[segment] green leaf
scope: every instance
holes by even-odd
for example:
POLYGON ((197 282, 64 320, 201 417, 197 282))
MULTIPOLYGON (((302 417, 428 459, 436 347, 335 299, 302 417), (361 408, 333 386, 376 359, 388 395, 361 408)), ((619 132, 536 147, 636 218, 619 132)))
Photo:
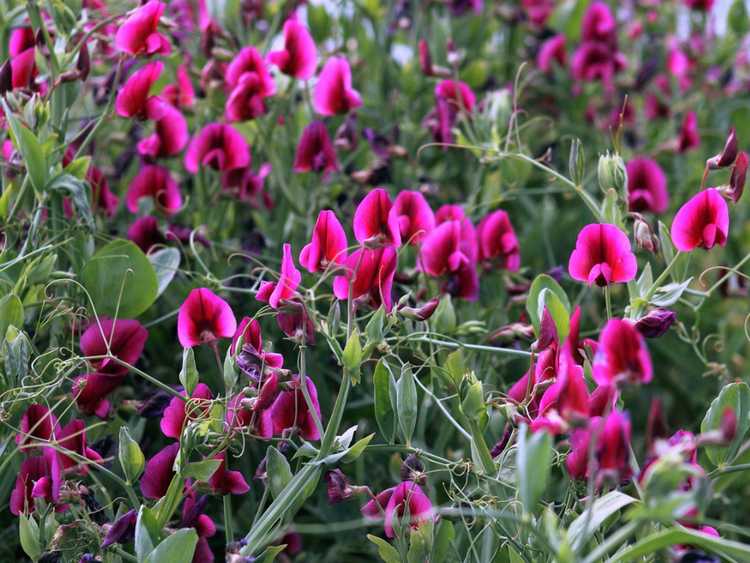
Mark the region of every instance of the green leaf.
POLYGON ((539 294, 538 303, 538 314, 540 319, 543 318, 544 310, 546 308, 553 320, 555 325, 559 341, 564 341, 569 332, 570 323, 569 310, 557 295, 548 288, 543 288, 539 294))
POLYGON ((180 252, 175 248, 170 247, 157 250, 149 254, 148 258, 155 272, 157 280, 157 296, 160 296, 171 282, 179 268, 181 260, 180 252))
POLYGON ((455 535, 455 530, 451 521, 443 518, 438 525, 435 539, 433 545, 431 563, 441 563, 448 560, 448 556, 454 541, 455 535))
POLYGON ((431 521, 416 528, 412 528, 409 534, 409 549, 407 555, 407 559, 408 563, 423 563, 428 560, 431 549, 433 526, 431 521))
POLYGON ((23 329, 24 319, 24 312, 23 305, 19 297, 12 293, 0 298, 0 337, 4 337, 9 326, 13 326, 19 329, 23 329))
POLYGON ((119 432, 118 458, 124 474, 128 483, 136 483, 143 471, 145 464, 145 458, 138 443, 131 437, 127 427, 122 425, 119 432))
POLYGON ((675 282, 664 285, 660 287, 655 291, 653 296, 650 300, 651 304, 658 307, 668 307, 677 302, 693 280, 692 276, 686 280, 680 283, 675 282))
POLYGON ((288 544, 280 544, 282 545, 269 546, 258 559, 259 563, 272 563, 280 553, 284 551, 288 544))
POLYGON ((750 425, 750 388, 745 382, 737 382, 726 385, 712 402, 701 424, 701 432, 703 433, 720 429, 722 416, 726 408, 732 408, 737 419, 736 435, 729 446, 705 446, 705 453, 712 463, 718 466, 732 460, 735 456, 750 425))
POLYGON ((538 501, 546 488, 549 476, 552 453, 552 445, 551 436, 546 432, 539 432, 529 435, 528 426, 524 424, 520 430, 516 455, 516 476, 520 499, 526 512, 533 513, 538 501))
POLYGON ((184 528, 177 531, 162 541, 150 554, 146 559, 146 563, 181 562, 188 562, 192 561, 198 538, 196 531, 192 528, 184 528))
POLYGON ((644 561, 646 556, 672 546, 686 544, 698 547, 705 551, 738 561, 750 561, 750 547, 746 544, 712 536, 704 533, 680 527, 676 527, 654 533, 619 552, 616 557, 617 563, 626 563, 630 561, 644 561))
POLYGON ((672 242, 669 229, 662 221, 658 221, 658 233, 661 251, 664 259, 668 265, 674 257, 676 250, 672 242))
POLYGON ((93 230, 94 226, 94 220, 91 207, 91 199, 89 187, 86 181, 82 180, 71 174, 61 174, 52 180, 48 187, 48 191, 57 192, 64 196, 69 198, 72 203, 78 217, 82 219, 84 223, 89 229, 93 230))
POLYGON ((376 434, 372 433, 364 437, 359 440, 347 450, 345 454, 341 459, 342 463, 350 463, 354 461, 360 457, 369 443, 376 434))
POLYGON ((457 389, 467 371, 463 356, 463 350, 459 349, 450 353, 447 357, 445 363, 445 369, 448 373, 452 381, 455 388, 457 389))
POLYGON ((13 324, 7 328, 5 335, 5 340, 2 345, 2 356, 4 359, 4 366, 6 379, 9 386, 12 387, 19 385, 22 378, 27 375, 30 363, 32 347, 27 335, 23 331, 19 331, 13 324))
POLYGON ((539 313, 540 309, 539 305, 540 301, 540 296, 544 288, 548 290, 558 298, 560 303, 569 314, 571 309, 569 300, 562 288, 552 277, 546 274, 541 274, 533 280, 530 288, 526 303, 526 309, 537 334, 539 333, 541 315, 539 313))
POLYGON ((25 164, 29 178, 34 189, 37 193, 41 193, 45 189, 48 179, 49 170, 45 154, 42 145, 32 131, 23 125, 11 111, 3 98, 1 100, 7 122, 8 121, 14 144, 19 151, 25 164))
POLYGON ((478 422, 482 416, 486 413, 486 406, 484 400, 482 383, 480 381, 476 381, 469 386, 461 403, 461 412, 469 419, 478 422))
POLYGON ((273 446, 269 446, 267 450, 267 473, 269 480, 270 489, 273 497, 276 498, 292 478, 292 473, 287 459, 273 446))
POLYGON ((36 562, 41 555, 42 551, 39 540, 39 529, 33 515, 26 516, 25 514, 20 514, 19 519, 19 534, 21 547, 31 560, 36 562))
POLYGON ((399 553, 392 545, 385 540, 371 534, 367 535, 368 540, 377 546, 380 558, 386 563, 402 563, 399 553))
POLYGON ((584 547, 585 543, 588 539, 604 522, 608 518, 626 506, 638 500, 618 491, 612 491, 595 500, 591 507, 591 513, 589 514, 588 509, 571 523, 568 529, 568 539, 573 549, 577 551, 584 547))
POLYGON ((380 431, 384 438, 389 442, 393 441, 395 426, 395 415, 390 398, 390 387, 391 377, 385 360, 381 358, 378 362, 375 369, 373 377, 374 387, 374 405, 375 417, 380 431))
POLYGON ((184 348, 183 351, 182 366, 179 375, 179 380, 186 392, 189 397, 199 381, 199 374, 196 365, 193 348, 184 348))
POLYGON ((411 368, 408 364, 405 364, 402 371, 396 387, 398 421, 404 439, 407 444, 410 444, 413 433, 416 426, 418 411, 416 386, 411 368))
POLYGON ((159 527, 152 510, 145 506, 141 506, 138 513, 135 530, 135 539, 134 537, 136 557, 139 562, 144 562, 148 556, 154 549, 153 538, 159 533, 159 527))
POLYGON ((93 255, 83 268, 81 275, 81 281, 91 296, 96 312, 100 315, 123 318, 134 318, 148 309, 157 297, 158 282, 154 268, 140 249, 130 241, 116 239, 106 245, 93 255))
POLYGON ((450 335, 456 330, 456 316, 450 295, 443 295, 433 315, 429 320, 432 330, 440 334, 450 335))
POLYGON ((222 461, 219 459, 205 459, 201 461, 188 463, 181 472, 183 477, 188 478, 193 478, 199 481, 208 481, 218 468, 222 461))

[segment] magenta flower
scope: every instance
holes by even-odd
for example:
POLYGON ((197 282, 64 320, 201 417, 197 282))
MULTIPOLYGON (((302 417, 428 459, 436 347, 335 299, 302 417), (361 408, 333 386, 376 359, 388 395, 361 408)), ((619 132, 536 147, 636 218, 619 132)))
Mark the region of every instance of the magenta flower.
POLYGON ((253 73, 245 73, 240 76, 238 84, 232 90, 226 101, 225 112, 226 119, 230 122, 239 122, 254 119, 263 115, 268 111, 265 102, 266 95, 264 95, 262 88, 262 84, 257 74, 253 73))
POLYGON ((226 171, 250 166, 251 158, 249 146, 242 135, 230 125, 212 123, 207 125, 193 137, 186 152, 184 161, 185 167, 189 172, 196 174, 200 166, 209 166, 217 170, 226 171))
POLYGON ((573 279, 593 285, 605 286, 611 283, 624 283, 633 279, 637 271, 637 263, 627 236, 615 226, 610 224, 591 224, 584 227, 578 234, 575 250, 571 254, 568 267, 570 275, 573 279))
POLYGON ((616 21, 608 5, 600 0, 597 0, 589 5, 584 15, 581 25, 581 35, 583 41, 595 41, 605 43, 610 43, 616 40, 616 21))
POLYGON ((630 211, 637 212, 643 212, 664 213, 669 207, 669 198, 666 175, 656 161, 645 157, 637 157, 627 162, 627 182, 629 206, 630 211))
POLYGON ((339 166, 336 153, 332 142, 324 123, 320 121, 314 121, 304 128, 297 147, 293 168, 294 172, 321 172, 325 175, 339 170, 339 166))
POLYGON ((590 41, 582 43, 573 55, 571 62, 571 73, 575 79, 588 82, 601 81, 607 88, 611 89, 614 76, 620 71, 626 67, 627 63, 622 53, 612 50, 607 44, 590 41))
POLYGON ((700 139, 697 121, 697 114, 693 111, 689 111, 684 117, 680 130, 679 136, 677 140, 677 151, 681 153, 696 149, 700 144, 700 139))
MULTIPOLYGON (((85 356, 101 356, 110 355, 130 365, 134 365, 140 357, 148 337, 148 332, 138 320, 118 319, 99 318, 99 322, 92 321, 80 337, 80 348, 85 356)), ((90 360, 91 366, 99 372, 117 375, 125 375, 129 369, 110 358, 97 358, 90 360)))
POLYGON ((171 438, 179 439, 187 419, 192 420, 198 418, 201 414, 207 410, 206 405, 213 397, 209 387, 202 383, 198 383, 190 396, 190 406, 187 402, 175 397, 173 397, 164 411, 160 423, 160 427, 164 435, 171 438))
POLYGON ((45 442, 54 438, 55 432, 58 426, 58 422, 56 417, 52 411, 46 406, 41 404, 34 403, 29 405, 21 418, 19 426, 19 432, 16 436, 15 440, 17 445, 21 447, 32 445, 39 440, 45 442))
POLYGON ((432 276, 447 276, 448 280, 444 289, 453 295, 468 300, 475 300, 478 296, 479 287, 476 267, 478 256, 478 248, 476 232, 470 220, 466 218, 461 220, 449 220, 438 225, 422 242, 420 257, 422 267, 426 273, 432 276))
POLYGON ((446 79, 438 83, 435 88, 435 97, 440 100, 444 100, 448 102, 451 110, 456 113, 462 110, 472 113, 476 104, 476 98, 474 93, 466 83, 458 80, 446 79))
POLYGON ((738 155, 734 163, 731 173, 729 186, 724 191, 725 196, 730 199, 736 204, 742 196, 744 189, 748 167, 750 160, 747 153, 742 150, 738 155))
POLYGON ((557 34, 544 41, 539 48, 536 60, 537 65, 542 72, 547 73, 553 71, 553 63, 557 63, 561 67, 565 67, 567 63, 567 58, 566 39, 564 34, 557 34))
POLYGON ((240 471, 232 470, 228 470, 226 467, 225 453, 215 455, 213 459, 218 459, 222 462, 210 478, 208 483, 215 494, 225 495, 230 494, 239 495, 247 493, 250 488, 244 477, 240 471))
POLYGON ((333 284, 334 295, 341 300, 347 300, 351 291, 352 299, 366 298, 367 302, 375 309, 381 305, 389 312, 393 308, 392 288, 398 260, 395 247, 390 246, 375 248, 360 248, 348 257, 344 265, 347 274, 335 277, 333 284))
POLYGON ((304 246, 299 256, 299 263, 311 273, 325 270, 332 264, 342 265, 347 257, 347 250, 348 244, 346 234, 341 224, 333 211, 329 210, 322 210, 319 214, 312 235, 311 242, 304 246))
POLYGON ((173 466, 179 452, 180 447, 179 443, 173 443, 165 447, 147 461, 143 474, 140 481, 141 492, 145 498, 154 500, 163 497, 166 493, 169 487, 170 482, 175 474, 173 466))
POLYGON ((650 355, 643 336, 630 321, 621 319, 611 319, 606 324, 600 335, 596 353, 593 362, 593 378, 599 385, 616 384, 623 382, 636 383, 647 383, 651 381, 653 373, 650 355))
POLYGON ((208 539, 216 534, 216 526, 212 518, 208 515, 204 513, 206 508, 208 497, 204 495, 200 496, 196 493, 195 489, 191 487, 186 493, 182 508, 181 518, 179 522, 179 528, 194 528, 198 537, 191 563, 214 563, 215 558, 210 546, 208 539))
POLYGON ((182 64, 178 66, 176 74, 177 82, 165 86, 162 92, 162 96, 173 106, 177 108, 188 108, 193 106, 195 102, 195 93, 186 65, 182 64))
POLYGON ((687 6, 693 10, 699 11, 708 12, 713 8, 714 0, 683 0, 683 4, 687 6))
POLYGON ((32 27, 22 27, 13 29, 10 34, 8 46, 8 52, 10 67, 10 73, 11 89, 25 89, 32 87, 32 81, 38 73, 35 56, 36 39, 32 27))
POLYGON ((630 478, 632 471, 629 461, 631 427, 630 422, 626 414, 614 409, 605 419, 599 416, 591 418, 587 427, 574 430, 570 435, 571 450, 566 459, 566 467, 571 478, 582 480, 588 478, 588 457, 591 439, 596 436, 598 438, 594 446, 596 460, 597 480, 598 485, 604 478, 611 478, 615 483, 630 478))
POLYGON ((538 27, 543 27, 556 6, 554 0, 522 0, 521 5, 529 21, 534 25, 538 27))
POLYGON ((395 215, 402 241, 415 245, 422 241, 427 234, 435 227, 435 216, 429 204, 421 193, 417 191, 405 190, 397 194, 390 213, 395 215))
MULTIPOLYGON (((230 345, 230 355, 238 355, 238 361, 241 369, 247 373, 247 370, 243 367, 241 355, 249 352, 257 358, 258 362, 257 367, 265 366, 271 368, 281 368, 283 365, 283 355, 276 353, 264 351, 260 324, 256 319, 248 317, 243 317, 230 345), (242 339, 242 347, 238 349, 241 337, 242 339)), ((260 374, 256 374, 256 379, 260 379, 260 374)))
POLYGON ((9 501, 11 513, 17 516, 23 513, 30 513, 34 511, 34 498, 40 498, 55 505, 60 499, 60 490, 62 479, 62 471, 59 457, 53 448, 45 448, 42 455, 29 457, 22 461, 9 501))
POLYGON ((432 504, 429 498, 414 481, 404 481, 397 486, 384 490, 362 507, 361 512, 365 517, 375 519, 384 518, 384 528, 387 537, 391 538, 395 537, 394 526, 394 518, 401 518, 408 512, 410 520, 409 525, 413 530, 435 518, 432 504))
POLYGON ((584 376, 583 367, 576 363, 569 345, 565 345, 561 351, 558 371, 555 382, 544 392, 539 405, 539 415, 546 416, 551 409, 555 410, 563 420, 568 421, 580 420, 588 417, 590 399, 584 376))
POLYGON ((128 229, 127 234, 127 238, 136 244, 144 253, 148 253, 155 245, 166 243, 166 237, 159 227, 159 223, 156 217, 150 216, 143 216, 135 220, 128 229))
POLYGON ((73 453, 77 454, 77 458, 70 457, 63 451, 59 453, 59 460, 63 471, 74 470, 83 475, 88 474, 88 464, 80 460, 80 458, 87 459, 92 462, 100 462, 102 458, 100 454, 87 446, 86 434, 85 433, 86 426, 84 421, 80 419, 74 419, 61 428, 58 434, 58 438, 60 447, 73 453))
POLYGON ((444 204, 439 208, 435 214, 436 224, 439 225, 447 221, 454 220, 460 221, 467 217, 461 205, 455 204, 444 204))
POLYGON ((240 393, 229 399, 227 403, 226 421, 230 428, 237 429, 250 427, 252 423, 252 433, 262 438, 266 439, 271 438, 274 434, 274 428, 272 419, 270 409, 255 411, 245 407, 240 403, 245 397, 240 393))
POLYGON ((284 46, 282 50, 270 52, 268 56, 269 61, 277 66, 282 73, 303 80, 307 80, 313 76, 317 63, 317 50, 313 39, 308 29, 295 18, 290 18, 285 23, 283 28, 284 46))
POLYGON ((699 247, 709 250, 716 245, 724 246, 727 241, 729 226, 729 212, 727 203, 716 188, 710 188, 700 192, 694 196, 680 208, 674 218, 671 230, 671 234, 674 245, 679 251, 688 252, 699 247))
POLYGON ((253 47, 244 47, 232 60, 230 64, 226 67, 225 79, 227 90, 229 93, 242 83, 244 76, 246 80, 252 76, 257 84, 257 93, 263 98, 271 96, 276 93, 276 86, 268 70, 267 64, 258 50, 253 47))
POLYGON ((190 139, 186 120, 181 112, 169 103, 163 102, 158 111, 155 124, 155 132, 139 142, 137 148, 140 155, 153 159, 174 156, 184 149, 190 139))
POLYGON ((377 188, 370 191, 362 200, 356 208, 353 220, 353 229, 356 240, 361 243, 368 241, 376 241, 381 244, 394 245, 398 247, 401 243, 400 228, 397 216, 391 213, 392 203, 388 192, 382 188, 377 188))
POLYGON ((115 105, 116 113, 122 117, 129 117, 141 119, 159 119, 162 115, 164 101, 156 96, 149 96, 149 92, 160 76, 164 66, 161 61, 153 61, 144 65, 130 76, 116 97, 115 105))
POLYGON ((480 223, 477 230, 479 257, 480 262, 490 265, 496 264, 499 268, 515 272, 520 268, 520 257, 519 244, 508 214, 502 210, 497 210, 484 217, 480 223))
POLYGON ((161 54, 166 55, 170 53, 171 49, 168 39, 158 32, 159 21, 167 5, 155 0, 151 0, 133 11, 129 17, 121 24, 115 36, 115 45, 118 50, 133 55, 148 55, 161 54))
POLYGON ((178 337, 181 344, 184 348, 193 347, 200 344, 209 343, 221 338, 232 338, 237 328, 236 319, 228 303, 207 288, 198 288, 192 290, 180 308, 178 316, 178 337))
POLYGON ((277 310, 282 303, 290 300, 296 295, 296 291, 301 281, 301 274, 294 264, 290 243, 283 244, 283 252, 280 276, 278 282, 263 282, 260 287, 256 295, 257 301, 266 302, 273 308, 277 310))
POLYGON ((265 188, 265 179, 270 175, 272 168, 271 163, 262 163, 256 172, 249 167, 245 168, 238 168, 227 172, 222 175, 222 189, 253 208, 258 209, 263 205, 267 209, 273 209, 275 203, 265 188))
POLYGON ((107 417, 111 406, 107 396, 118 387, 125 380, 126 374, 101 373, 96 372, 84 374, 75 379, 72 389, 72 394, 79 410, 83 413, 89 415, 94 415, 103 419, 107 417))
MULTIPOLYGON (((290 382, 290 389, 279 394, 269 409, 275 435, 280 435, 288 429, 296 428, 303 439, 311 441, 320 439, 320 434, 315 422, 313 415, 309 410, 303 393, 300 387, 301 383, 299 376, 295 376, 290 382)), ((305 376, 305 382, 311 402, 319 420, 321 420, 321 414, 317 394, 317 390, 311 378, 305 376)))
POLYGON ((168 215, 176 214, 182 206, 182 198, 179 187, 170 174, 168 169, 157 165, 144 165, 129 185, 127 195, 127 208, 132 213, 137 213, 139 208, 139 202, 141 198, 152 198, 155 205, 158 209, 168 215))
POLYGON ((316 112, 322 115, 327 116, 346 113, 361 106, 362 101, 359 93, 352 88, 351 70, 348 61, 343 57, 331 57, 326 63, 319 75, 313 96, 313 106, 316 112))

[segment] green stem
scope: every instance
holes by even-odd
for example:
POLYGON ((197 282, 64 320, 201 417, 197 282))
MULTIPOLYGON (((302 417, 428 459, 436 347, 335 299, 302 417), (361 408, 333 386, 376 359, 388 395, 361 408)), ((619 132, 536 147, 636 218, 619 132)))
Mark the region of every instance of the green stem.
POLYGON ((610 291, 609 285, 605 285, 603 290, 604 292, 606 311, 607 318, 608 320, 612 319, 612 311, 610 291))
POLYGON ((628 538, 636 532, 640 526, 640 522, 636 521, 630 521, 611 535, 604 541, 595 547, 583 561, 583 563, 593 563, 604 557, 608 553, 623 543, 628 538))
POLYGON ((495 464, 478 424, 476 421, 471 421, 470 425, 472 440, 476 450, 479 455, 483 470, 487 475, 494 475, 496 470, 495 464))
POLYGON ((447 347, 452 348, 463 348, 480 351, 484 351, 520 357, 530 357, 531 353, 526 351, 509 348, 488 346, 482 345, 433 339, 422 335, 421 337, 413 338, 408 337, 405 339, 420 342, 425 342, 447 347))
POLYGON ((231 496, 227 494, 223 496, 224 525, 225 529, 225 538, 227 546, 233 542, 233 523, 232 519, 231 496))

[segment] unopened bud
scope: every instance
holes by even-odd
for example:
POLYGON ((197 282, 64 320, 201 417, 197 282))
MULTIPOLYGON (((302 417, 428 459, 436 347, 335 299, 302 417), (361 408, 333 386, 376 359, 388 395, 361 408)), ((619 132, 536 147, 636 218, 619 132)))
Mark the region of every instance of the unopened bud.
POLYGON ((608 153, 605 155, 601 155, 599 159, 597 171, 600 188, 606 193, 608 189, 613 188, 621 195, 625 195, 627 183, 627 174, 625 164, 622 158, 617 154, 612 154, 608 153))
POLYGON ((713 170, 726 167, 734 163, 738 153, 738 145, 735 128, 733 126, 729 132, 722 152, 707 160, 706 165, 708 169, 713 170))
POLYGON ((330 504, 337 504, 349 499, 354 494, 347 477, 341 470, 337 468, 327 473, 325 477, 327 484, 327 489, 328 499, 330 504))
POLYGON ((676 319, 676 313, 668 309, 658 308, 650 311, 643 317, 636 322, 635 327, 641 334, 647 338, 656 338, 661 336, 667 332, 676 319))
POLYGON ((639 217, 635 221, 633 226, 634 230, 634 237, 638 248, 652 253, 656 253, 659 247, 657 238, 650 226, 646 221, 639 217))
POLYGON ((406 317, 421 321, 428 320, 434 313, 440 302, 439 298, 435 297, 418 307, 408 307, 404 306, 399 309, 399 312, 406 317))
POLYGON ((400 470, 400 476, 403 481, 413 481, 419 484, 424 484, 426 480, 426 476, 424 472, 424 466, 417 455, 412 453, 408 455, 402 464, 400 470))

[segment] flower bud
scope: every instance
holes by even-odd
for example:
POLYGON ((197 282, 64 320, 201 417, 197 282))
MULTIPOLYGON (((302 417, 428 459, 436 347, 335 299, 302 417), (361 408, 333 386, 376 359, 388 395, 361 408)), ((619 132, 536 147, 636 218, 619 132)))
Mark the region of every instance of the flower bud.
POLYGON ((328 472, 325 477, 327 484, 327 488, 328 500, 330 504, 336 504, 349 499, 354 494, 347 477, 340 469, 337 468, 328 472))
POLYGON ((627 180, 627 174, 625 164, 622 158, 617 154, 612 154, 608 153, 605 155, 601 155, 599 159, 597 171, 599 185, 602 191, 606 193, 608 189, 613 188, 620 194, 624 196, 626 192, 627 180))
POLYGON ((729 199, 734 203, 737 203, 741 197, 744 189, 749 160, 747 155, 744 151, 739 153, 736 159, 731 173, 729 186, 727 186, 722 189, 723 195, 729 199))
POLYGON ((643 317, 636 322, 635 326, 638 331, 647 338, 656 338, 661 336, 666 333, 671 326, 676 321, 676 316, 675 312, 668 309, 661 308, 657 308, 650 311, 643 317))
POLYGON ((4 95, 8 91, 12 90, 12 69, 11 65, 10 60, 6 60, 0 67, 0 95, 4 95))
POLYGON ((87 79, 90 72, 90 56, 88 48, 86 43, 84 42, 80 49, 79 54, 76 65, 76 69, 78 74, 78 78, 82 81, 85 81, 87 79))
POLYGON ((634 229, 634 237, 638 248, 655 254, 658 250, 658 239, 648 223, 639 216, 635 220, 633 227, 634 229))
POLYGON ((416 320, 423 321, 430 319, 437 308, 441 298, 435 297, 418 307, 410 307, 404 306, 398 309, 403 316, 416 320))
POLYGON ((706 165, 709 170, 713 170, 726 167, 734 163, 738 152, 738 145, 735 128, 733 126, 729 132, 722 152, 707 160, 706 165))
POLYGON ((424 473, 424 466, 417 455, 412 453, 408 455, 402 464, 400 470, 400 476, 403 481, 413 481, 423 486, 426 481, 426 476, 424 473))

